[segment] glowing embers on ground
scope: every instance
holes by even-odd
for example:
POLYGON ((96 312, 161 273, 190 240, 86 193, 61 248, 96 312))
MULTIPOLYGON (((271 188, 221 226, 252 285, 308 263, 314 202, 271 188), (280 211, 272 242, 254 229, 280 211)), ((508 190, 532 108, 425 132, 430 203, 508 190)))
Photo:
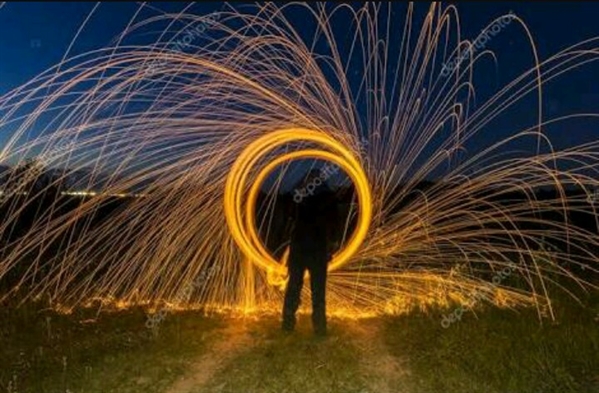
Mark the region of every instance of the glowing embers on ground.
POLYGON ((244 149, 235 162, 227 178, 224 199, 226 220, 233 238, 245 256, 258 267, 265 270, 270 284, 276 285, 282 282, 286 272, 284 264, 276 261, 262 243, 256 231, 255 206, 260 187, 270 173, 280 165, 293 160, 312 158, 331 162, 341 167, 354 183, 360 207, 356 229, 344 248, 336 253, 329 265, 329 271, 339 269, 355 254, 366 237, 372 216, 372 198, 368 179, 359 161, 349 149, 329 135, 313 130, 302 128, 291 128, 274 131, 255 140, 244 149), (243 194, 252 171, 260 159, 277 148, 292 142, 311 142, 323 146, 327 150, 306 149, 284 154, 276 158, 263 167, 257 175, 249 191, 246 201, 245 211, 242 207, 244 199, 243 194))

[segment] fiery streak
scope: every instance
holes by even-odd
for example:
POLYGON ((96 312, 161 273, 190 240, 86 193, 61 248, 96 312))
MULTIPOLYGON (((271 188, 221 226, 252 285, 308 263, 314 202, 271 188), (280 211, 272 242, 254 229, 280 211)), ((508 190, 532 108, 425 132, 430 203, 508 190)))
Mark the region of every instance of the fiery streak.
POLYGON ((280 276, 286 276, 286 267, 275 260, 262 244, 256 229, 255 221, 256 201, 260 187, 268 175, 277 167, 288 161, 306 158, 313 158, 331 161, 341 167, 350 177, 356 186, 356 190, 361 208, 358 222, 355 232, 342 250, 335 255, 329 266, 329 272, 339 269, 355 254, 367 235, 372 212, 370 188, 367 178, 359 162, 349 150, 326 134, 310 130, 296 128, 276 131, 265 135, 252 143, 244 150, 234 164, 228 176, 225 191, 225 213, 231 233, 240 248, 249 259, 271 275, 276 275, 272 279, 280 283, 280 276), (302 150, 286 154, 273 160, 259 173, 250 189, 247 206, 245 210, 246 223, 244 227, 242 218, 242 191, 254 164, 264 155, 281 145, 291 142, 297 140, 319 143, 337 153, 337 155, 326 151, 314 150, 302 150))
MULTIPOLYGON (((213 309, 261 312, 277 309, 282 296, 277 284, 285 271, 257 233, 270 230, 270 221, 255 217, 259 189, 269 175, 281 168, 269 195, 277 194, 293 160, 311 158, 338 164, 354 182, 359 200, 358 225, 330 266, 329 310, 342 315, 358 316, 469 302, 472 297, 500 306, 533 305, 552 315, 549 288, 572 283, 588 290, 596 287, 577 271, 597 274, 598 232, 571 224, 570 215, 585 214, 596 224, 595 206, 586 200, 598 186, 599 141, 556 152, 543 129, 576 117, 597 118, 597 113, 581 114, 546 120, 542 113, 542 87, 560 75, 599 59, 598 38, 583 41, 541 62, 531 44, 535 65, 473 110, 474 72, 482 58, 496 56, 488 50, 478 50, 473 58, 457 63, 448 76, 440 76, 443 64, 457 57, 473 43, 460 39, 457 9, 432 3, 417 32, 411 4, 401 29, 394 25, 393 7, 367 4, 357 10, 343 5, 331 10, 322 5, 263 5, 247 11, 225 10, 210 22, 211 41, 185 44, 185 51, 172 50, 176 30, 206 22, 205 17, 184 13, 138 20, 136 14, 114 46, 71 57, 0 98, 0 130, 10 134, 0 156, 12 163, 27 155, 51 156, 56 165, 68 168, 56 184, 85 169, 84 184, 63 194, 84 193, 76 208, 61 200, 35 218, 27 232, 3 248, 0 280, 16 277, 17 286, 3 297, 46 298, 58 309, 93 303, 167 305, 174 308, 208 307, 213 309), (537 123, 485 147, 474 143, 492 121, 528 96, 538 97, 537 123), (149 48, 126 43, 140 29, 165 21, 170 25, 149 48), (97 223, 92 217, 111 197, 137 192, 143 195, 97 223), (285 16, 287 12, 303 12, 314 24, 313 39, 305 39, 285 16), (509 279, 489 287, 490 274, 516 264, 509 279), (442 171, 442 180, 423 190, 417 184, 442 171), (557 190, 555 196, 541 200, 534 193, 545 186, 557 190), (351 25, 342 41, 334 25, 340 19, 351 25), (517 142, 532 149, 516 152, 510 149, 517 142), (578 187, 580 194, 566 194, 567 187, 578 187), (193 283, 193 291, 186 297, 179 296, 193 283), (470 142, 467 158, 457 159, 470 142), (355 69, 359 83, 349 83, 355 69), (514 201, 514 193, 527 196, 514 201), (544 243, 562 245, 550 249, 544 243)), ((28 207, 24 204, 7 206, 0 230, 7 237, 28 207)), ((531 36, 524 23, 514 16, 509 29, 520 26, 531 36)), ((274 203, 271 197, 265 209, 272 216, 274 203)))

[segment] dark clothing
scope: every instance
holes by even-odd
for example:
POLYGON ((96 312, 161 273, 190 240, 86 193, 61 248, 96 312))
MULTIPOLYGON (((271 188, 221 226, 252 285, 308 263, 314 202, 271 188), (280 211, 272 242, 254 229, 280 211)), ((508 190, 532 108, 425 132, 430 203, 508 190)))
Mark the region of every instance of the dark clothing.
POLYGON ((325 192, 307 197, 299 203, 297 203, 293 212, 293 229, 291 235, 291 253, 295 253, 299 252, 308 255, 326 255, 330 247, 333 235, 333 228, 336 218, 336 204, 332 192, 325 192))
POLYGON ((283 330, 293 330, 295 323, 295 314, 300 304, 300 298, 305 272, 309 271, 312 300, 312 318, 314 329, 317 334, 326 334, 326 317, 325 294, 327 267, 332 252, 331 247, 334 241, 333 236, 333 229, 336 222, 336 205, 334 195, 330 192, 324 192, 317 195, 308 196, 294 206, 293 221, 293 228, 291 234, 290 251, 288 263, 289 280, 286 289, 283 313, 283 330))
POLYGON ((326 334, 326 303, 325 294, 328 259, 317 256, 314 258, 305 257, 301 255, 297 256, 290 254, 289 267, 289 279, 286 290, 285 297, 283 315, 283 328, 286 330, 294 330, 296 319, 295 315, 300 303, 300 298, 306 269, 309 273, 312 296, 312 320, 314 329, 317 334, 326 334))

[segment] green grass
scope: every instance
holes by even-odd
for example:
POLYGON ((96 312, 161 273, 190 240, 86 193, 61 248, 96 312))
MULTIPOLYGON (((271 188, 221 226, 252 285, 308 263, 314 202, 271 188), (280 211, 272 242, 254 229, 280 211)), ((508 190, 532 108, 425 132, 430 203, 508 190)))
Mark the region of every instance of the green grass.
POLYGON ((535 311, 531 309, 514 311, 489 308, 481 311, 464 313, 463 318, 446 329, 441 326, 442 313, 424 315, 417 314, 386 320, 385 337, 387 345, 393 355, 407 357, 413 374, 410 383, 412 392, 441 393, 478 393, 530 392, 538 393, 599 392, 599 310, 598 306, 582 307, 564 299, 556 308, 559 320, 555 323, 546 320, 541 324, 535 311))
POLYGON ((587 306, 581 307, 566 298, 556 305, 558 324, 546 320, 540 323, 534 309, 513 311, 490 308, 464 314, 461 320, 446 328, 441 327, 442 315, 450 311, 357 321, 330 320, 330 336, 323 340, 312 336, 309 317, 301 316, 298 331, 291 335, 280 333, 277 317, 243 320, 189 313, 169 314, 161 324, 157 336, 145 327, 145 316, 142 310, 102 313, 98 318, 90 311, 82 311, 69 315, 61 315, 29 306, 0 309, 0 392, 70 393, 123 392, 165 392, 182 378, 191 381, 189 393, 295 393, 396 393, 400 392, 413 393, 584 393, 599 392, 599 301, 585 298, 587 306), (203 364, 219 357, 228 347, 236 351, 221 366, 203 369, 203 364), (200 385, 193 379, 202 372, 206 377, 200 385), (385 360, 372 367, 372 358, 385 360), (361 328, 371 334, 359 334, 361 328))
POLYGON ((207 318, 182 314, 168 315, 155 334, 145 327, 146 315, 140 310, 133 310, 101 314, 97 320, 88 312, 80 312, 70 315, 62 315, 25 306, 17 309, 2 310, 0 332, 0 391, 5 392, 93 392, 162 392, 179 376, 185 372, 188 362, 203 352, 207 335, 223 322, 217 318, 207 318))

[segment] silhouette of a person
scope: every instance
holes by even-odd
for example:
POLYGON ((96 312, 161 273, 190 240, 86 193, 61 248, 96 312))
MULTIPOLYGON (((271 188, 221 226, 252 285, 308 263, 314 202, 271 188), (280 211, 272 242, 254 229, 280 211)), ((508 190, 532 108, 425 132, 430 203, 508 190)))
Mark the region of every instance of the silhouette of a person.
POLYGON ((309 271, 312 302, 312 320, 315 333, 324 336, 327 332, 325 291, 327 272, 327 266, 333 251, 332 246, 334 242, 334 230, 337 218, 336 209, 337 209, 335 196, 325 182, 326 173, 313 168, 304 179, 301 186, 295 188, 294 202, 290 217, 291 227, 290 253, 288 260, 288 282, 284 300, 282 328, 286 331, 293 331, 296 321, 296 312, 300 304, 300 297, 306 270, 309 271))

